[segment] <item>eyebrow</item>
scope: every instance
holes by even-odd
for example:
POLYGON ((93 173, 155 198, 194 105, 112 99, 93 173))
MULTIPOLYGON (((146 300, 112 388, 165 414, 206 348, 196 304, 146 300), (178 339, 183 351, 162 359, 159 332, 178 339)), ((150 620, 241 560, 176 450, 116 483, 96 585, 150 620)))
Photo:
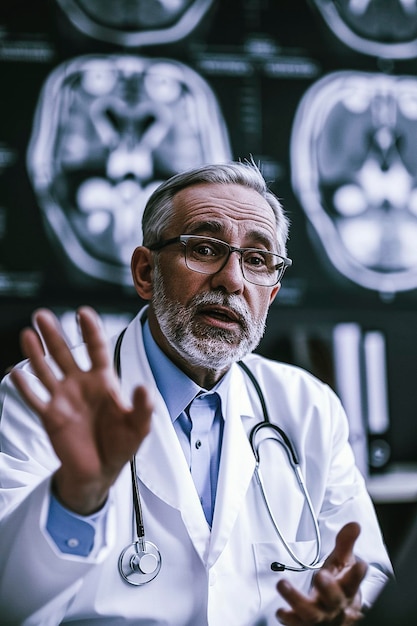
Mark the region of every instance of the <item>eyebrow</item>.
POLYGON ((206 221, 198 222, 192 226, 190 234, 201 234, 207 232, 214 234, 220 234, 223 229, 223 225, 217 221, 212 220, 210 221, 206 221))
MULTIPOLYGON (((188 234, 206 234, 207 232, 219 236, 224 229, 224 224, 214 220, 195 223, 188 234)), ((257 229, 252 229, 246 233, 246 237, 252 240, 258 244, 263 245, 267 250, 271 250, 275 242, 263 232, 257 229)))

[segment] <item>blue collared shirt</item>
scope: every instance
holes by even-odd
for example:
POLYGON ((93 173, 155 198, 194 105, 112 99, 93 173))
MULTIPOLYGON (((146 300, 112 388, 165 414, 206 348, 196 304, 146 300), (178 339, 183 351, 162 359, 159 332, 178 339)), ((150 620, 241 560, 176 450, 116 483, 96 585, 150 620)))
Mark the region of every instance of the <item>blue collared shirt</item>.
MULTIPOLYGON (((158 346, 152 336, 148 322, 144 322, 143 335, 145 351, 157 386, 165 402, 178 438, 196 484, 207 521, 211 525, 215 502, 224 420, 222 414, 222 405, 225 406, 229 374, 225 375, 214 388, 209 391, 199 386, 175 365, 158 346), (188 411, 198 415, 199 424, 194 425, 194 434, 188 411), (207 422, 206 426, 201 424, 201 419, 207 422), (188 407, 196 399, 193 404, 196 408, 188 407)), ((88 556, 94 544, 95 528, 100 519, 100 512, 88 517, 81 517, 64 508, 52 494, 47 523, 47 530, 59 549, 63 552, 81 556, 88 556)), ((102 515, 106 513, 105 506, 102 515)))
POLYGON ((221 406, 225 406, 229 375, 227 374, 209 391, 199 386, 174 364, 157 345, 146 321, 143 331, 144 346, 156 384, 167 406, 175 430, 193 476, 200 477, 195 480, 205 514, 210 526, 213 515, 219 466, 224 421, 221 406), (194 425, 190 423, 189 413, 195 416, 194 425), (188 407, 193 401, 193 407, 188 407), (205 424, 200 424, 203 419, 205 424), (202 431, 206 433, 205 438, 202 431))

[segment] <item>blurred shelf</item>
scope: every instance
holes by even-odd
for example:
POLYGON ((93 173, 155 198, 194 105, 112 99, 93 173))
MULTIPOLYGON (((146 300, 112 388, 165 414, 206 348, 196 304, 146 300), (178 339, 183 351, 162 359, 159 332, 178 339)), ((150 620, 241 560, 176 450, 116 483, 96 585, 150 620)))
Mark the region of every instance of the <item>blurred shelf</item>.
POLYGON ((368 476, 367 481, 367 487, 373 501, 380 504, 386 503, 417 502, 417 463, 399 463, 397 464, 392 464, 384 473, 368 476))

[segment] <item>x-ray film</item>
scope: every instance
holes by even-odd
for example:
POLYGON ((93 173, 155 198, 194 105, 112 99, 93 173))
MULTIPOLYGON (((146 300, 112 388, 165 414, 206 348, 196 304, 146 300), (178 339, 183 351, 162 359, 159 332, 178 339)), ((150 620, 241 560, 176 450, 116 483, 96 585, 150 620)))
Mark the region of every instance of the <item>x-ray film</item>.
POLYGON ((152 46, 176 42, 189 35, 197 27, 213 4, 213 0, 56 0, 72 24, 81 32, 96 39, 129 48, 134 47, 152 46))
POLYGON ((364 54, 380 58, 395 59, 404 59, 417 57, 417 0, 313 0, 331 31, 344 43, 354 50, 364 54))
POLYGON ((91 278, 131 286, 130 260, 133 249, 141 243, 141 219, 145 203, 154 189, 171 175, 205 162, 223 162, 231 158, 227 130, 215 96, 208 84, 195 72, 180 62, 163 59, 149 59, 136 56, 115 55, 79 57, 56 68, 46 82, 40 95, 27 156, 28 171, 49 234, 72 266, 91 278))
POLYGON ((315 232, 322 244, 322 253, 339 272, 363 287, 387 294, 415 289, 417 284, 417 80, 411 76, 396 76, 348 71, 342 71, 325 76, 314 84, 303 96, 294 119, 291 141, 291 163, 293 188, 315 232))

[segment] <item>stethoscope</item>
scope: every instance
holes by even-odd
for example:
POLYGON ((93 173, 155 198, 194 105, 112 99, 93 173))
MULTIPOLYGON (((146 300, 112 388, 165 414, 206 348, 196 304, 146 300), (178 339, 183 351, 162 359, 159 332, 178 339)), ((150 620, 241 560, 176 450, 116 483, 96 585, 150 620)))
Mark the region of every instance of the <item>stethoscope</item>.
MULTIPOLYGON (((319 562, 321 547, 321 537, 317 519, 300 467, 298 457, 293 445, 284 431, 276 425, 270 422, 268 411, 263 393, 257 380, 246 364, 239 360, 238 364, 250 379, 258 395, 263 414, 263 421, 254 426, 249 435, 249 441, 256 461, 255 474, 267 512, 277 535, 295 565, 288 565, 277 561, 271 562, 271 569, 276 572, 285 570, 297 572, 321 569, 319 562), (316 548, 313 560, 307 564, 297 556, 291 548, 283 535, 272 511, 266 492, 260 469, 260 445, 268 440, 273 440, 277 442, 284 448, 308 507, 314 529, 316 548), (265 436, 265 429, 270 429, 270 436, 265 436), (262 439, 257 437, 262 429, 264 435, 262 439)), ((121 552, 118 563, 119 571, 123 579, 131 585, 140 586, 153 580, 158 574, 161 568, 162 560, 161 554, 156 545, 146 539, 136 467, 135 455, 130 462, 135 521, 137 538, 121 552)), ((120 353, 122 340, 126 329, 124 329, 117 339, 114 351, 114 367, 120 379, 121 374, 120 353)))

